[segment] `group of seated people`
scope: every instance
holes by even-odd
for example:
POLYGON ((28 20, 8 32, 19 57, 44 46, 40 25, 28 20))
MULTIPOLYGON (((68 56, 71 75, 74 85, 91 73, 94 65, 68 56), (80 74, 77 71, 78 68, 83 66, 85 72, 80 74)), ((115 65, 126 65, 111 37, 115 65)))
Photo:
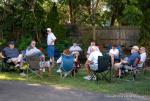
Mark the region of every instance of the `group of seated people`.
MULTIPOLYGON (((117 45, 113 45, 111 49, 105 54, 108 54, 111 58, 111 62, 112 66, 116 71, 116 76, 121 76, 124 69, 130 69, 130 68, 135 66, 135 60, 138 59, 139 59, 137 64, 136 67, 143 67, 143 65, 146 60, 146 49, 143 47, 139 48, 138 46, 133 46, 131 49, 131 54, 126 55, 122 56, 122 52, 121 48, 116 46, 117 45)), ((22 67, 22 63, 24 62, 24 57, 29 56, 39 56, 41 59, 40 66, 43 67, 42 64, 43 63, 45 62, 45 57, 40 50, 36 48, 36 42, 33 40, 30 45, 25 51, 19 52, 18 49, 15 48, 15 43, 12 41, 8 43, 8 47, 4 48, 2 52, 1 57, 3 57, 5 61, 5 62, 9 63, 11 62, 15 64, 15 67, 22 67)), ((86 58, 87 56, 87 59, 85 63, 85 67, 87 75, 84 78, 84 79, 89 80, 91 79, 91 70, 94 71, 98 69, 98 56, 103 56, 104 53, 102 53, 98 46, 97 47, 94 41, 92 41, 90 46, 88 48, 86 58)), ((69 49, 65 49, 60 57, 57 61, 57 62, 55 63, 60 64, 60 68, 56 71, 58 72, 62 72, 62 64, 63 66, 62 60, 62 56, 64 55, 73 57, 74 65, 75 68, 76 66, 76 71, 80 68, 80 64, 79 59, 80 53, 82 50, 78 44, 74 43, 73 42, 73 47, 72 45, 69 49)), ((46 67, 50 67, 50 63, 48 61, 48 66, 46 67)))
POLYGON ((116 45, 112 45, 112 48, 107 52, 106 50, 106 53, 102 53, 97 46, 96 47, 94 42, 91 42, 91 45, 88 50, 87 55, 87 60, 85 64, 86 69, 87 73, 87 76, 84 77, 84 79, 89 80, 91 80, 91 76, 90 72, 91 70, 93 71, 97 70, 98 66, 98 56, 103 56, 103 54, 106 54, 110 56, 111 60, 112 69, 113 67, 115 71, 116 69, 115 77, 121 77, 123 72, 126 70, 130 70, 134 69, 134 66, 137 70, 138 69, 142 68, 144 63, 145 63, 147 55, 146 53, 146 49, 143 47, 139 48, 138 46, 133 46, 130 51, 130 54, 124 54, 123 56, 123 49, 120 48, 122 47, 117 47, 116 45))
POLYGON ((118 71, 116 76, 119 77, 123 76, 122 75, 122 73, 126 72, 124 71, 126 70, 141 69, 143 67, 147 57, 146 51, 145 47, 138 48, 140 47, 137 46, 133 46, 131 49, 131 54, 123 58, 121 58, 119 62, 114 62, 113 66, 115 70, 116 70, 118 71))
MULTIPOLYGON (((19 51, 16 47, 15 49, 15 42, 13 41, 8 42, 8 46, 3 49, 1 53, 1 58, 3 58, 5 63, 11 64, 14 65, 20 69, 21 69, 21 66, 22 68, 24 61, 25 63, 25 57, 34 56, 38 56, 42 54, 42 52, 38 49, 36 47, 36 41, 32 40, 31 43, 27 49, 20 52, 19 51)), ((23 73, 21 73, 21 75, 26 75, 23 73)))

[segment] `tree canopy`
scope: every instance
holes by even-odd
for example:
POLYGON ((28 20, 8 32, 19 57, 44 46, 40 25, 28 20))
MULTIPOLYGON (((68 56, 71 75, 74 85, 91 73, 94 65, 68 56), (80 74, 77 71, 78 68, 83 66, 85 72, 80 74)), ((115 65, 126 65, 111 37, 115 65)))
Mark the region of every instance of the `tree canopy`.
POLYGON ((44 32, 46 27, 51 27, 56 34, 56 35, 64 38, 66 36, 65 33, 67 32, 64 26, 64 25, 69 24, 75 24, 81 26, 93 26, 93 24, 96 26, 102 27, 109 26, 124 26, 122 25, 131 26, 139 26, 141 29, 141 37, 140 42, 143 44, 147 43, 147 39, 148 41, 150 37, 150 28, 149 24, 150 16, 150 1, 148 0, 58 0, 58 2, 53 2, 50 0, 0 0, 0 38, 4 40, 16 40, 19 42, 24 42, 25 39, 27 41, 21 45, 20 46, 21 49, 24 48, 25 44, 28 44, 29 39, 35 38, 39 43, 42 43, 42 39, 45 38, 45 32, 44 32))

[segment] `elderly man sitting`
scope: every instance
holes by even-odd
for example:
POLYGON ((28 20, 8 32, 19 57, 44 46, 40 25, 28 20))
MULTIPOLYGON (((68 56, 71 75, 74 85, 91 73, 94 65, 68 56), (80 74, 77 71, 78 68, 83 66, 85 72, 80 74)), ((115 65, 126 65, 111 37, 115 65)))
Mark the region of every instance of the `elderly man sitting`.
POLYGON ((22 59, 22 53, 21 55, 16 47, 15 49, 15 45, 13 41, 11 41, 8 43, 8 47, 6 47, 2 50, 3 58, 4 56, 4 61, 8 63, 13 63, 17 66, 15 67, 18 67, 22 59))
MULTIPOLYGON (((136 66, 138 63, 136 64, 135 62, 136 62, 137 59, 140 59, 140 56, 138 52, 139 51, 139 47, 137 46, 133 46, 131 50, 131 55, 124 60, 121 60, 121 62, 120 63, 116 63, 115 66, 116 69, 119 69, 119 74, 118 74, 119 77, 121 76, 121 73, 122 73, 122 67, 123 69, 132 70, 134 66, 136 66)), ((137 62, 138 62, 138 61, 137 62)))
POLYGON ((85 64, 86 69, 87 73, 87 76, 84 77, 84 79, 89 80, 91 79, 90 72, 90 70, 97 70, 98 68, 98 56, 102 56, 102 54, 99 50, 98 51, 96 46, 92 46, 91 50, 92 48, 92 52, 89 56, 85 64))

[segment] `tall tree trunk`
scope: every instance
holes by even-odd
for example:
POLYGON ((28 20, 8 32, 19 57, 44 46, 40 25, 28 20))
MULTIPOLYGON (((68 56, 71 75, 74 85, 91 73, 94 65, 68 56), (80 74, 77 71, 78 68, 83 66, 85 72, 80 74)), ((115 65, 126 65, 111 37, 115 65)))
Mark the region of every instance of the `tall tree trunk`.
POLYGON ((69 19, 71 23, 75 23, 74 22, 73 9, 73 7, 72 0, 69 0, 69 16, 70 18, 69 19))
POLYGON ((113 12, 111 18, 111 24, 109 25, 114 26, 116 18, 115 12, 113 12))

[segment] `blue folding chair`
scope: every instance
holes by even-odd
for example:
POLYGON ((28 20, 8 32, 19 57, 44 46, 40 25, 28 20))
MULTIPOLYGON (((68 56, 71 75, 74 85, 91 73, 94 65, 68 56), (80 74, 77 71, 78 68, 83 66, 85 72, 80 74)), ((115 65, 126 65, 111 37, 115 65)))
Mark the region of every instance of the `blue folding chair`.
POLYGON ((60 70, 61 69, 62 70, 61 74, 61 78, 62 77, 65 77, 73 71, 75 67, 74 64, 74 56, 72 55, 66 56, 68 55, 62 55, 62 62, 60 70), (64 75, 65 76, 63 76, 63 75, 64 75))

